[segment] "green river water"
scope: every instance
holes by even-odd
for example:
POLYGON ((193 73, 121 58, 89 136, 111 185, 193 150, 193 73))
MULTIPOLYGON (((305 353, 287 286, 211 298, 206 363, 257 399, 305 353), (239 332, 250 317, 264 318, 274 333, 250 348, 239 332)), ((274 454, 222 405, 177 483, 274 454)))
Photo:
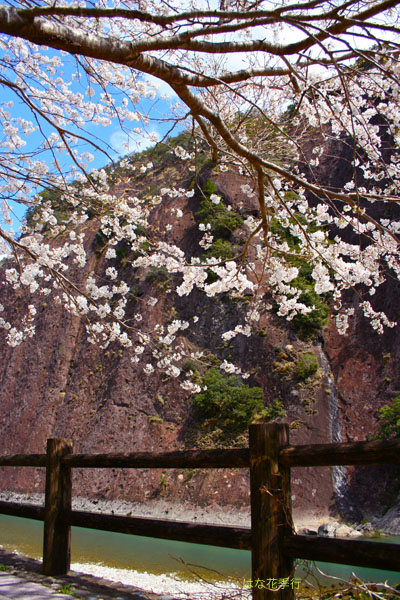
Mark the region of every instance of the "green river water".
MULTIPOLYGON (((183 577, 188 576, 189 569, 182 564, 181 560, 188 564, 197 565, 196 572, 210 577, 215 570, 223 579, 233 577, 241 579, 250 577, 251 563, 250 552, 210 546, 121 534, 74 527, 72 531, 72 562, 100 564, 104 566, 141 571, 155 574, 176 573, 183 577)), ((42 553, 42 530, 43 526, 41 522, 23 518, 0 515, 0 546, 9 551, 16 551, 23 555, 41 559, 42 553)), ((400 583, 400 574, 392 571, 386 571, 326 563, 320 562, 317 566, 326 573, 348 579, 354 571, 362 580, 377 582, 387 580, 391 583, 400 583)), ((400 536, 382 538, 382 541, 398 543, 400 553, 400 536)))

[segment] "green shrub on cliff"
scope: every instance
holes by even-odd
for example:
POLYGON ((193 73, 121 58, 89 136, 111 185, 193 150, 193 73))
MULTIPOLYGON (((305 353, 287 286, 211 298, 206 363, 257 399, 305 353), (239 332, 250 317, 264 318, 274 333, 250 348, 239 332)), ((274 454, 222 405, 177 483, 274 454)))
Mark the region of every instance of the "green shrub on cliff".
POLYGON ((203 375, 201 383, 203 391, 194 396, 193 404, 200 420, 204 423, 215 424, 223 430, 236 433, 245 431, 255 414, 264 408, 263 392, 261 387, 250 387, 242 382, 241 378, 235 375, 229 375, 221 372, 215 368, 211 368, 203 375))
POLYGON ((275 399, 272 403, 265 407, 258 413, 255 416, 254 421, 258 423, 271 421, 275 419, 287 417, 287 413, 283 406, 282 400, 275 399))
POLYGON ((303 352, 296 362, 295 370, 294 374, 297 379, 301 381, 305 381, 306 380, 317 372, 318 368, 318 362, 316 357, 313 352, 303 352))
MULTIPOLYGON (((315 291, 315 281, 312 275, 314 266, 305 258, 295 254, 301 254, 299 242, 299 239, 291 233, 290 228, 284 228, 277 218, 271 218, 271 231, 286 241, 293 255, 290 261, 292 265, 298 269, 298 275, 290 283, 290 285, 300 291, 301 295, 299 299, 304 305, 313 309, 307 314, 298 314, 291 320, 291 325, 301 339, 305 340, 313 338, 319 330, 323 328, 328 319, 330 311, 330 303, 331 293, 319 294, 315 291)), ((296 213, 295 217, 288 221, 293 225, 298 221, 307 229, 307 232, 312 233, 321 229, 312 224, 307 224, 303 214, 296 213)), ((291 198, 289 193, 286 198, 291 198)))
POLYGON ((400 391, 398 391, 395 396, 390 405, 383 406, 379 411, 379 416, 382 422, 380 424, 380 433, 378 437, 383 439, 400 437, 400 391))
POLYGON ((241 216, 233 210, 229 210, 222 199, 219 204, 215 204, 210 200, 212 194, 218 194, 217 186, 209 179, 201 190, 201 194, 202 198, 200 202, 200 207, 195 216, 198 222, 206 225, 210 223, 211 227, 210 232, 215 239, 219 239, 228 240, 233 232, 243 224, 243 220, 241 216))

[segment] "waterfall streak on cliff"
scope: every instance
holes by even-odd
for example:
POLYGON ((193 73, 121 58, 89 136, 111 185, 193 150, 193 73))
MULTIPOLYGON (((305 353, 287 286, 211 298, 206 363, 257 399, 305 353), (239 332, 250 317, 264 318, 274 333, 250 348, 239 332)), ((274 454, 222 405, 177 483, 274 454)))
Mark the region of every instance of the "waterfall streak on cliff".
MULTIPOLYGON (((320 362, 322 370, 327 382, 327 386, 329 423, 329 434, 331 443, 338 443, 342 442, 342 426, 339 413, 339 406, 338 395, 335 383, 329 364, 328 360, 321 346, 318 346, 320 357, 320 362)), ((338 500, 342 499, 345 495, 348 486, 347 469, 343 466, 332 466, 331 471, 334 491, 335 495, 338 500)))

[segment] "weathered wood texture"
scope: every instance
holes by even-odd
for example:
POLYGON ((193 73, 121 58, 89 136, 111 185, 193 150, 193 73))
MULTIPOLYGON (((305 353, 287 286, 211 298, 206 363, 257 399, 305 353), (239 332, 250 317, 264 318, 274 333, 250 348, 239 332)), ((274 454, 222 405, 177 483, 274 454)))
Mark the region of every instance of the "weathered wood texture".
POLYGON ((190 450, 161 453, 134 453, 86 454, 74 454, 63 458, 63 463, 71 467, 90 468, 212 468, 249 468, 249 449, 243 449, 190 450))
POLYGON ((44 514, 45 510, 43 506, 4 501, 0 501, 0 514, 4 514, 12 516, 22 517, 37 520, 44 520, 44 514))
POLYGON ((0 466, 12 466, 35 467, 46 467, 46 454, 17 454, 19 455, 0 456, 0 466))
POLYGON ((72 452, 72 442, 58 439, 48 439, 47 444, 47 456, 45 502, 44 534, 43 549, 43 573, 49 575, 63 575, 68 573, 70 566, 70 525, 68 521, 68 515, 71 509, 71 496, 72 492, 71 471, 69 467, 62 464, 61 458, 72 452))
POLYGON ((47 454, 0 456, 0 466, 46 467, 46 496, 45 507, 11 502, 0 502, 0 513, 45 521, 44 532, 43 568, 45 574, 57 575, 67 573, 70 565, 70 525, 153 537, 252 550, 253 600, 294 600, 294 590, 290 587, 278 591, 255 585, 258 579, 262 584, 269 580, 293 577, 293 557, 400 571, 400 553, 398 545, 354 540, 343 540, 293 535, 290 495, 290 467, 400 463, 400 440, 294 446, 289 446, 288 425, 271 423, 250 426, 250 449, 207 450, 159 453, 85 454, 72 455, 72 444, 63 440, 48 440, 47 454), (251 529, 166 521, 157 519, 128 517, 71 511, 71 467, 104 468, 250 468, 252 525, 251 529))
POLYGON ((131 517, 76 511, 72 511, 69 516, 70 524, 76 526, 157 538, 167 539, 239 549, 251 550, 251 529, 228 526, 205 525, 187 522, 181 522, 147 518, 131 517))
POLYGON ((329 444, 319 444, 292 446, 282 449, 280 453, 280 461, 282 465, 291 467, 306 466, 360 465, 375 464, 400 464, 400 440, 377 440, 368 442, 339 443, 329 444))
POLYGON ((337 563, 388 570, 400 571, 400 545, 396 544, 368 541, 335 539, 317 536, 309 536, 293 535, 284 538, 282 542, 283 548, 285 553, 293 557, 314 560, 337 563))
POLYGON ((293 560, 282 552, 282 536, 292 534, 293 530, 291 511, 290 486, 290 470, 279 465, 279 451, 289 443, 288 425, 276 423, 251 425, 249 431, 250 453, 251 520, 252 538, 252 568, 253 600, 293 600, 295 591, 290 587, 284 588, 278 591, 262 587, 257 587, 257 581, 261 582, 264 587, 270 579, 289 578, 293 576, 294 568, 293 560))

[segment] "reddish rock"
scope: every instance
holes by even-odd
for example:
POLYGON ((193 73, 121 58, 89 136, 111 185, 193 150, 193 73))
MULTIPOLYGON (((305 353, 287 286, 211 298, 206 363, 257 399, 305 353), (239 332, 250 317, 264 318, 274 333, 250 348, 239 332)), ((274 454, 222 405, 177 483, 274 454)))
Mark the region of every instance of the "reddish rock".
MULTIPOLYGON (((67 314, 57 305, 38 299, 36 305, 39 315, 36 335, 15 348, 7 347, 1 330, 0 453, 35 453, 44 451, 47 437, 71 438, 75 452, 156 451, 190 448, 188 432, 193 424, 193 416, 187 395, 177 381, 157 373, 146 377, 131 360, 134 350, 122 350, 113 344, 105 350, 87 343, 84 320, 67 314)), ((187 298, 174 297, 149 282, 141 271, 125 270, 124 279, 137 291, 138 301, 130 307, 130 313, 143 312, 145 324, 169 323, 172 307, 182 319, 198 312, 200 318, 193 331, 184 342, 211 351, 223 359, 229 354, 245 369, 251 368, 254 373, 249 383, 262 386, 267 404, 280 397, 283 401, 290 421, 300 426, 291 433, 292 443, 327 443, 331 440, 328 380, 327 373, 300 387, 290 374, 297 356, 311 348, 298 340, 285 323, 272 315, 264 316, 260 324, 266 334, 249 338, 238 336, 228 349, 220 349, 222 332, 235 326, 241 310, 239 303, 214 301, 195 291, 187 298), (151 294, 160 300, 155 307, 142 309, 143 298, 151 294), (294 348, 288 352, 284 350, 289 344, 294 348)), ((393 332, 378 339, 364 322, 356 322, 350 336, 340 337, 332 323, 324 332, 324 347, 335 379, 339 401, 338 407, 342 440, 367 440, 377 429, 377 408, 389 400, 400 385, 398 368, 400 356, 399 344, 393 332)), ((74 473, 74 494, 98 498, 144 501, 148 498, 162 498, 172 501, 245 507, 249 501, 248 473, 244 471, 173 471, 163 474, 156 470, 132 471, 111 470, 87 471, 76 469, 74 473)), ((338 511, 330 469, 303 468, 293 470, 292 489, 294 507, 299 512, 325 513, 338 511)), ((169 237, 189 252, 197 242, 194 215, 197 209, 195 199, 178 198, 167 202, 157 209, 154 219, 163 227, 171 222, 170 208, 181 208, 184 217, 176 222, 169 237)), ((44 480, 41 470, 7 468, 0 473, 0 489, 31 492, 43 490, 44 480)), ((241 178, 224 173, 215 178, 221 190, 234 203, 244 202, 244 210, 252 210, 251 200, 244 199, 240 190, 241 178)), ((10 319, 23 313, 23 298, 1 286, 1 300, 10 319)), ((93 221, 91 230, 87 232, 87 246, 91 248, 88 269, 101 274, 105 262, 94 252, 97 224, 93 221)), ((353 502, 355 492, 349 488, 349 503, 353 502)), ((350 486, 357 479, 351 471, 350 486)), ((183 182, 175 172, 178 186, 183 182)), ((318 355, 318 346, 311 349, 318 355)))

